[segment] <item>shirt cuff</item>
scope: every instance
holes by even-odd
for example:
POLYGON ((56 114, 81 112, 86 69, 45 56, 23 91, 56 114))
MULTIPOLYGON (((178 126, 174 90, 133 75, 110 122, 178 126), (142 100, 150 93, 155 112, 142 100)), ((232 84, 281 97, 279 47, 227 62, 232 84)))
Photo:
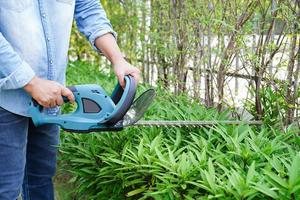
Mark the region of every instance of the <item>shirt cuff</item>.
POLYGON ((92 34, 89 39, 90 42, 93 47, 93 49, 101 53, 101 50, 96 47, 95 45, 95 41, 97 38, 102 36, 108 33, 111 33, 115 38, 117 41, 117 33, 112 29, 104 29, 100 30, 92 34))
POLYGON ((16 89, 24 87, 26 84, 30 82, 35 75, 35 73, 29 65, 24 61, 22 61, 21 65, 10 75, 7 77, 7 81, 4 84, 3 90, 4 89, 16 89))

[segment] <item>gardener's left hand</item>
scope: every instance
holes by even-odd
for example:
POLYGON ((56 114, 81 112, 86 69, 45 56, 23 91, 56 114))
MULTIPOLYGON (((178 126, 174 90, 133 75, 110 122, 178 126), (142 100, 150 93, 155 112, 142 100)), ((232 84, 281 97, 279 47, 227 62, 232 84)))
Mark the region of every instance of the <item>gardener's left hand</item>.
POLYGON ((139 69, 133 66, 124 59, 123 58, 113 63, 113 65, 114 71, 116 75, 121 86, 122 87, 124 88, 125 87, 125 83, 124 76, 126 75, 130 75, 134 77, 134 78, 137 82, 138 83, 140 79, 140 75, 141 73, 139 69))

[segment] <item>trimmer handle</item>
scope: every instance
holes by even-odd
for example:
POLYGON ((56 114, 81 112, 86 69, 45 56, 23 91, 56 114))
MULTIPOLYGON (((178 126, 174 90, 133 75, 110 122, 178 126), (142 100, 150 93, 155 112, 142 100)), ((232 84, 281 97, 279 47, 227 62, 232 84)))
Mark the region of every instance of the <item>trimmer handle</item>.
MULTIPOLYGON (((131 76, 125 76, 125 82, 126 84, 124 89, 120 86, 119 82, 116 86, 111 98, 106 98, 108 97, 105 92, 100 86, 91 84, 87 85, 82 85, 72 86, 68 88, 73 92, 77 105, 77 109, 72 114, 60 115, 56 116, 52 115, 48 115, 43 112, 44 107, 40 105, 34 100, 30 103, 29 114, 30 114, 35 125, 37 126, 49 123, 57 124, 66 129, 75 130, 84 130, 97 129, 97 127, 112 126, 121 121, 131 106, 135 97, 136 89, 137 85, 135 79, 131 76), (97 102, 93 101, 93 99, 97 99, 97 102)), ((69 100, 65 97, 63 97, 64 102, 69 102, 69 100)))
POLYGON ((111 98, 115 104, 116 105, 116 109, 115 110, 111 115, 112 117, 106 122, 109 124, 114 124, 118 122, 123 119, 124 116, 127 112, 131 106, 135 97, 136 92, 137 84, 133 76, 127 75, 125 77, 125 82, 126 84, 124 89, 121 87, 119 83, 116 86, 111 96, 111 98))

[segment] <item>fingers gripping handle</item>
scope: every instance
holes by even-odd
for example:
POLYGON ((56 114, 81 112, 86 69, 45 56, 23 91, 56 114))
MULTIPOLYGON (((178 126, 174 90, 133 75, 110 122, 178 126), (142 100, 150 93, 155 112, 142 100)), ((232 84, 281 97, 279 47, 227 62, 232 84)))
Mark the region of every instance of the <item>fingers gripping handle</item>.
MULTIPOLYGON (((41 112, 43 108, 44 107, 40 105, 36 100, 32 98, 33 105, 36 107, 39 107, 40 112, 41 112)), ((76 91, 77 93, 77 90, 75 86, 69 86, 67 87, 71 92, 72 90, 73 95, 76 91)), ((64 102, 65 103, 71 102, 70 101, 67 97, 63 96, 62 97, 62 98, 64 102)))
MULTIPOLYGON (((29 113, 36 127, 37 126, 45 124, 47 117, 43 112, 44 108, 43 106, 39 104, 36 100, 32 98, 32 101, 30 103, 29 113)), ((68 87, 73 93, 77 92, 76 88, 75 86, 72 86, 68 87)), ((66 103, 70 101, 69 100, 67 97, 62 97, 64 102, 66 103)))
MULTIPOLYGON (((73 95, 76 91, 77 93, 77 90, 75 86, 69 86, 67 87, 71 92, 72 90, 73 95)), ((64 103, 66 103, 70 101, 67 97, 63 96, 62 96, 64 103)))

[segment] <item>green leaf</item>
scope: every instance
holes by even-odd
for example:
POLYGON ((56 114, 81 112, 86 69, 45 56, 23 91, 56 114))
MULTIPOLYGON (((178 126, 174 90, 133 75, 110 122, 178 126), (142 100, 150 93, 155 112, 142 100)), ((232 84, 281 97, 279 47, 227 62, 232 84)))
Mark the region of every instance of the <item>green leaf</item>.
POLYGON ((95 175, 97 174, 97 172, 87 168, 82 168, 80 169, 83 173, 84 172, 88 174, 95 175))
POLYGON ((209 174, 210 174, 212 178, 212 182, 215 183, 215 169, 213 165, 212 160, 213 159, 209 158, 208 163, 208 168, 209 174))
POLYGON ((300 191, 300 182, 299 184, 294 186, 290 192, 292 194, 298 192, 299 189, 300 191))
POLYGON ((68 183, 73 183, 77 180, 77 176, 76 176, 72 177, 72 178, 68 180, 68 183))
POLYGON ((275 199, 279 198, 279 197, 276 192, 265 185, 258 183, 256 183, 255 186, 253 186, 251 187, 262 193, 266 195, 275 199))
POLYGON ((270 171, 264 170, 264 172, 267 176, 270 180, 271 178, 272 183, 275 183, 275 185, 273 186, 280 187, 283 189, 287 189, 288 187, 288 182, 287 184, 286 180, 283 179, 274 173, 270 171))
POLYGON ((299 181, 300 177, 300 157, 299 155, 295 155, 293 159, 292 163, 289 169, 289 183, 291 187, 295 186, 299 181))
POLYGON ((144 140, 142 138, 141 140, 138 147, 138 157, 141 158, 142 158, 144 152, 143 145, 144 140))
POLYGON ((175 167, 176 163, 176 161, 174 155, 172 151, 169 147, 170 146, 167 146, 169 157, 169 159, 171 166, 175 167))
POLYGON ((131 191, 126 194, 127 197, 130 197, 141 193, 145 191, 146 191, 146 187, 145 186, 140 188, 139 188, 131 191))
POLYGON ((122 161, 118 159, 112 158, 110 158, 108 159, 115 163, 122 165, 124 165, 126 164, 122 161))
POLYGON ((161 137, 159 134, 158 137, 157 135, 151 143, 150 146, 150 151, 152 151, 156 149, 159 145, 160 141, 161 143, 160 139, 161 141, 161 137))
POLYGON ((208 171, 205 170, 204 172, 206 179, 208 183, 208 184, 214 193, 215 193, 216 189, 215 178, 215 170, 213 165, 212 162, 211 158, 209 158, 208 163, 208 171))
POLYGON ((250 183, 252 180, 256 172, 255 169, 255 162, 254 160, 248 170, 246 179, 246 183, 249 184, 250 184, 250 183))
POLYGON ((83 158, 74 158, 76 159, 72 159, 71 162, 83 163, 88 164, 95 164, 95 160, 92 160, 91 158, 91 160, 83 158))

